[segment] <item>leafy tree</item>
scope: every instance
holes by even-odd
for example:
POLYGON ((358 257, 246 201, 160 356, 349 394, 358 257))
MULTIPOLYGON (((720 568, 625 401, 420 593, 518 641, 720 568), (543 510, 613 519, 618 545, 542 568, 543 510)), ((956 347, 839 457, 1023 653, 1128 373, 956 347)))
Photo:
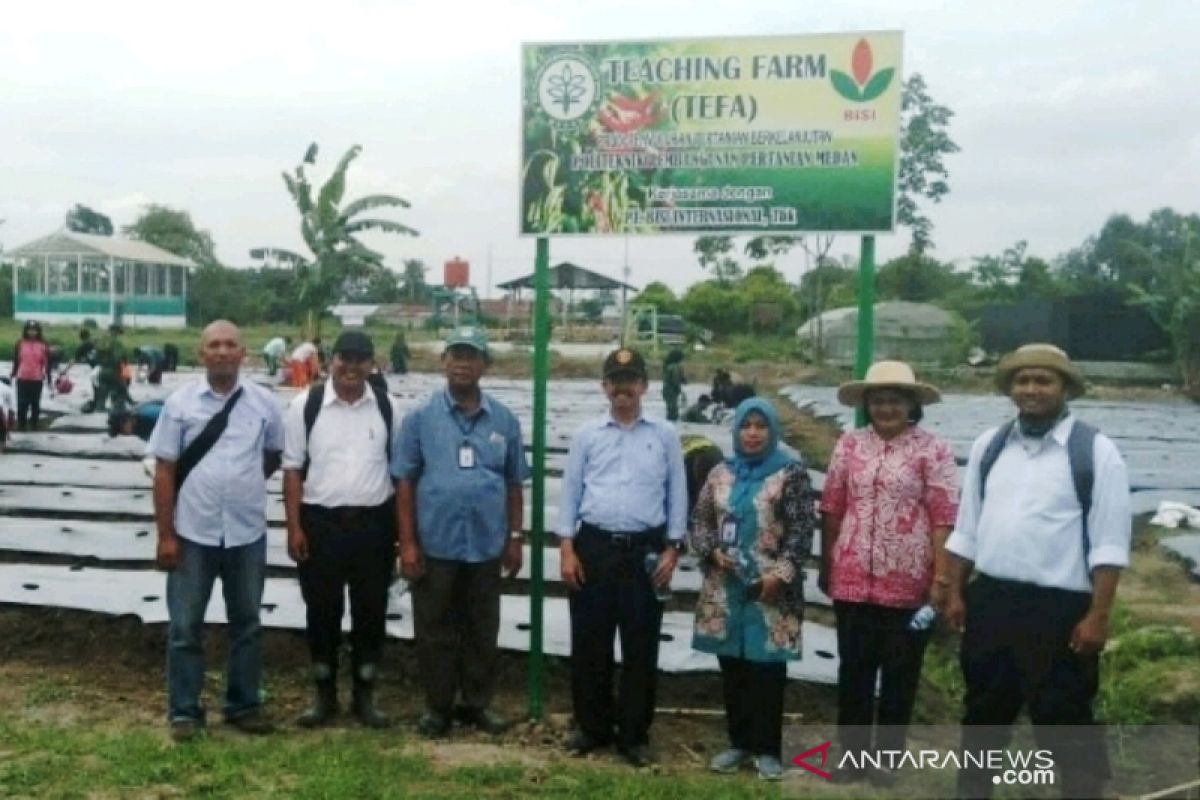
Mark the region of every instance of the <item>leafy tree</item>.
POLYGON ((1138 223, 1126 214, 1110 215, 1098 235, 1088 237, 1080 247, 1068 252, 1062 261, 1062 272, 1072 287, 1086 291, 1112 291, 1124 294, 1134 286, 1150 294, 1161 291, 1160 281, 1164 278, 1163 265, 1180 263, 1187 248, 1186 232, 1200 220, 1197 214, 1185 216, 1169 208, 1161 208, 1151 213, 1145 223, 1138 223))
POLYGON ((635 297, 629 301, 633 304, 641 304, 654 305, 660 313, 677 314, 681 312, 682 306, 679 299, 670 288, 663 283, 655 281, 649 284, 635 297))
POLYGON ((707 328, 719 336, 746 330, 748 309, 745 297, 736 287, 722 283, 714 279, 705 281, 692 285, 685 294, 682 300, 682 313, 689 322, 707 328))
POLYGON ((799 301, 781 273, 772 266, 759 266, 750 270, 737 287, 749 314, 748 325, 751 331, 762 333, 778 333, 793 326, 798 321, 799 301))
MULTIPOLYGON (((1170 219, 1178 224, 1178 229, 1168 238, 1173 242, 1177 240, 1179 246, 1149 251, 1144 255, 1152 260, 1157 277, 1151 290, 1133 283, 1129 288, 1135 303, 1148 309, 1155 320, 1171 338, 1173 355, 1186 391, 1200 400, 1200 215, 1191 215, 1185 218, 1170 211, 1171 216, 1161 215, 1159 221, 1170 219)), ((1159 240, 1167 238, 1165 231, 1158 230, 1159 240)))
POLYGON ((942 298, 967 284, 969 278, 955 272, 949 264, 944 264, 930 257, 910 253, 887 262, 878 272, 876 278, 877 292, 880 300, 897 300, 926 303, 942 298))
POLYGON ((818 266, 804 274, 800 282, 798 297, 805 319, 818 315, 828 308, 852 304, 857 293, 857 271, 846 267, 831 259, 826 259, 819 262, 818 266))
POLYGON ((148 204, 135 222, 122 228, 122 232, 129 238, 150 243, 176 255, 189 258, 199 266, 220 265, 215 253, 215 245, 209 232, 196 228, 188 212, 174 209, 159 204, 148 204))
POLYGON ((736 258, 730 255, 734 250, 732 237, 727 236, 700 236, 694 243, 694 251, 697 255, 701 267, 712 272, 715 281, 727 287, 740 278, 742 274, 742 268, 736 258))
POLYGON ((1049 263, 1039 258, 1027 255, 1027 242, 1019 241, 999 254, 975 257, 971 272, 974 282, 981 288, 981 299, 988 301, 1011 301, 1034 298, 1051 298, 1061 293, 1061 286, 1049 263))
POLYGON ((381 194, 365 196, 343 205, 346 183, 346 173, 351 163, 362 151, 357 144, 347 150, 328 179, 315 195, 304 168, 315 164, 318 148, 314 142, 307 150, 302 161, 291 174, 283 173, 284 182, 300 214, 300 231, 312 257, 277 248, 258 248, 250 252, 254 258, 272 258, 293 267, 299 286, 297 300, 306 317, 306 334, 319 334, 319 320, 326 307, 343 297, 349 282, 368 277, 373 269, 382 268, 382 255, 360 243, 358 234, 370 230, 401 235, 418 235, 415 230, 392 220, 360 217, 366 211, 383 207, 409 207, 409 202, 396 196, 381 194))
POLYGON ((408 303, 426 303, 430 301, 431 292, 425 277, 428 269, 422 259, 404 259, 404 268, 401 283, 402 292, 408 303))
POLYGON ((355 281, 350 282, 347 287, 346 298, 352 302, 381 304, 398 302, 402 296, 402 292, 399 276, 384 265, 373 265, 367 275, 355 281))
POLYGON ((66 214, 65 223, 67 230, 80 233, 107 236, 112 236, 114 231, 111 219, 107 216, 81 204, 77 204, 66 214))
POLYGON ((898 182, 897 221, 911 229, 910 254, 920 257, 933 246, 932 237, 933 223, 919 205, 923 199, 936 204, 950 191, 947 179, 949 175, 943 158, 959 151, 958 145, 949 137, 949 124, 954 112, 947 106, 937 103, 929 92, 923 76, 915 72, 905 83, 902 96, 900 156, 898 182))
POLYGON ((253 272, 246 270, 230 269, 214 263, 206 263, 192 271, 189 277, 187 300, 187 317, 193 324, 203 324, 217 318, 228 319, 239 325, 255 323, 262 319, 261 311, 254 302, 253 272))

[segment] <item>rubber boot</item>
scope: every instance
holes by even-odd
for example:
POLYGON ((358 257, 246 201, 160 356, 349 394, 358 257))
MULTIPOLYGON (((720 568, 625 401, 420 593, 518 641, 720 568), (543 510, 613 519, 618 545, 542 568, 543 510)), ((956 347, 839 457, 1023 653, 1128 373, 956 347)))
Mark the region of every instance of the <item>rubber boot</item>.
POLYGON ((378 709, 375 703, 375 685, 377 670, 374 664, 359 665, 354 674, 353 691, 353 712, 355 716, 364 726, 377 729, 389 727, 390 719, 378 709))
POLYGON ((324 664, 314 664, 312 669, 315 687, 313 703, 311 707, 301 714, 297 721, 300 726, 311 728, 326 725, 338 714, 338 707, 336 674, 330 665, 324 664))

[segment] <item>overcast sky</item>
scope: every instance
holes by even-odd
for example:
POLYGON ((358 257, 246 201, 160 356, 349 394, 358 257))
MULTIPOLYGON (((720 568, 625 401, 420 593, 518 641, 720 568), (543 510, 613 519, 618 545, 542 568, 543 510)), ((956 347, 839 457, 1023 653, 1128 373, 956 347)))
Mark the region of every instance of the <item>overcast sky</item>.
MULTIPOLYGON (((519 58, 521 41, 783 34, 892 29, 905 31, 905 73, 921 72, 935 97, 956 111, 951 133, 963 151, 949 160, 951 193, 932 213, 937 257, 964 262, 1026 238, 1031 252, 1048 258, 1078 244, 1117 210, 1141 218, 1158 206, 1200 211, 1200 4, 1191 0, 944 2, 922 0, 806 3, 799 0, 540 2, 207 2, 22 3, 4 7, 0 36, 0 236, 9 249, 55 230, 72 204, 85 203, 128 225, 148 201, 184 209, 215 238, 222 261, 243 266, 251 247, 268 244, 301 249, 297 216, 279 175, 299 161, 310 141, 320 143, 319 178, 352 143, 365 148, 350 173, 348 197, 382 191, 408 198, 413 207, 396 217, 421 231, 421 238, 367 237, 397 268, 404 257, 424 258, 438 283, 441 262, 457 254, 471 261, 473 282, 484 287, 490 254, 493 283, 532 271, 533 240, 518 238, 519 58)), ((692 236, 629 239, 632 284, 661 280, 678 289, 704 277, 691 252, 692 236)), ((623 238, 552 241, 551 260, 569 259, 620 278, 627 246, 623 238)), ((909 237, 904 230, 878 238, 880 260, 902 253, 909 237)), ((792 281, 804 266, 798 254, 778 263, 792 281)))

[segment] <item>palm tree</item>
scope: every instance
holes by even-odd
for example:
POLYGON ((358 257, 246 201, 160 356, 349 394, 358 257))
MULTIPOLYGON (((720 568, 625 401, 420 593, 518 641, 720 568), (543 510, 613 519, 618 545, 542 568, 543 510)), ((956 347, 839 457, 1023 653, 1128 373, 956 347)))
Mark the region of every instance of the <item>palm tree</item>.
POLYGON ((348 149, 329 178, 320 188, 315 199, 304 166, 315 164, 318 146, 313 142, 292 174, 283 173, 284 182, 301 215, 301 234, 312 256, 308 257, 285 249, 268 247, 251 249, 250 256, 257 259, 269 259, 292 267, 299 283, 297 299, 305 315, 306 334, 311 336, 319 334, 319 322, 322 311, 342 296, 347 282, 367 276, 374 270, 383 269, 383 256, 362 244, 356 236, 363 231, 372 230, 403 235, 420 235, 415 230, 392 220, 360 217, 364 212, 381 207, 410 207, 406 200, 392 195, 378 194, 361 197, 342 206, 346 185, 346 170, 362 150, 357 144, 348 149))

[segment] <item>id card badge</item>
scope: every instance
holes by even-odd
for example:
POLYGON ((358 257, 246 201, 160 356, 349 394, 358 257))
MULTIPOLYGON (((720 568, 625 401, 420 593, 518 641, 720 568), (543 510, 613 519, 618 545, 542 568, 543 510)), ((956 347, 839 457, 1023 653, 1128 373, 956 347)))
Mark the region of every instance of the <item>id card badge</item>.
POLYGON ((722 522, 720 528, 720 541, 723 546, 730 546, 736 544, 737 538, 737 525, 736 520, 732 517, 726 517, 722 522))
POLYGON ((475 466, 475 454, 471 445, 467 442, 462 442, 458 449, 458 466, 462 469, 473 469, 475 466))

